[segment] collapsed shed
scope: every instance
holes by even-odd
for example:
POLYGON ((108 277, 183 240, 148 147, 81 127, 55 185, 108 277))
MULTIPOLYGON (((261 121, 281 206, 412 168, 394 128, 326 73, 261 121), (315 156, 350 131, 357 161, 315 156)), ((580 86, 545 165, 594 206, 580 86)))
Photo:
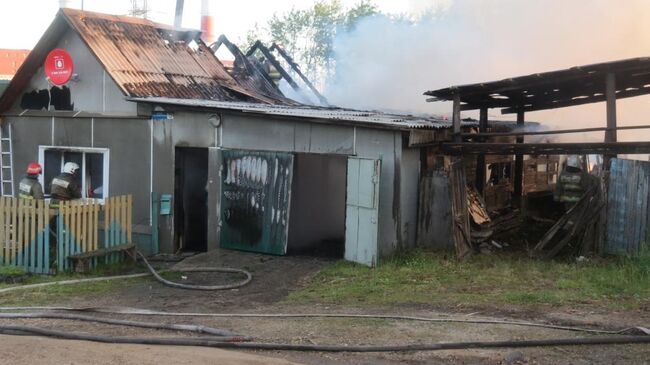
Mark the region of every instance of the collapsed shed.
MULTIPOLYGON (((648 212, 646 208, 649 197, 641 187, 649 184, 643 164, 616 159, 617 154, 644 154, 650 152, 650 142, 644 141, 630 142, 618 142, 617 131, 625 129, 648 129, 650 125, 617 127, 616 108, 617 99, 650 94, 650 58, 636 58, 582 66, 562 70, 510 78, 498 81, 456 86, 429 91, 424 94, 433 97, 428 101, 453 101, 453 142, 445 142, 428 145, 444 154, 455 156, 458 163, 462 163, 461 157, 475 156, 476 174, 472 182, 481 192, 486 182, 484 174, 487 156, 514 156, 513 202, 517 205, 521 204, 524 193, 529 190, 531 180, 544 179, 550 184, 549 166, 555 166, 560 160, 549 158, 542 164, 543 168, 526 168, 524 156, 586 155, 591 154, 604 155, 603 169, 613 173, 601 175, 609 189, 601 200, 602 204, 591 205, 583 199, 599 199, 597 192, 586 193, 577 206, 568 211, 575 216, 567 218, 567 228, 573 234, 592 234, 575 228, 576 224, 581 227, 592 222, 584 217, 591 217, 607 224, 607 235, 602 232, 598 251, 606 253, 638 253, 650 237, 650 230, 647 226, 648 212), (517 126, 524 127, 526 112, 574 106, 606 101, 606 127, 599 127, 550 131, 529 131, 489 132, 488 109, 500 107, 502 114, 517 114, 517 126), (533 136, 590 132, 605 131, 605 142, 569 143, 525 142, 525 136, 533 136), (465 110, 480 110, 479 133, 468 133, 461 132, 461 113, 465 110), (635 178, 628 181, 619 173, 623 170, 628 171, 635 178), (489 138, 516 138, 516 141, 494 141, 489 138), (602 210, 603 215, 586 213, 596 209, 602 210), (622 207, 630 208, 640 204, 641 210, 626 210, 622 207)), ((543 248, 550 238, 547 234, 536 247, 543 248)), ((566 243, 566 238, 559 241, 566 243)))

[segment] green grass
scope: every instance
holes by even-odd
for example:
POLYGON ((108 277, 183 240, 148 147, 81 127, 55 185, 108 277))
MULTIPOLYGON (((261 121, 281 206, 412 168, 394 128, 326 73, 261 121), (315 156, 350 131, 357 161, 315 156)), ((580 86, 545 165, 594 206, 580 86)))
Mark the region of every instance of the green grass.
MULTIPOLYGON (((67 285, 55 285, 33 289, 17 290, 5 293, 0 293, 0 306, 14 306, 31 305, 50 304, 68 301, 78 297, 106 294, 148 280, 147 277, 139 278, 83 283, 67 285)), ((13 286, 58 281, 127 274, 144 272, 145 268, 129 263, 101 265, 87 274, 67 273, 62 273, 55 275, 29 275, 25 277, 21 284, 10 284, 0 283, 0 289, 13 286)), ((6 267, 2 270, 12 271, 21 270, 16 268, 6 267)))
POLYGON ((416 251, 403 254, 391 259, 374 269, 341 261, 321 271, 306 288, 290 294, 288 301, 292 303, 325 303, 349 305, 375 305, 426 304, 440 306, 466 306, 470 307, 493 306, 529 307, 566 305, 605 306, 610 308, 633 309, 650 305, 650 254, 636 259, 601 259, 584 262, 543 261, 504 255, 480 255, 463 262, 446 258, 441 254, 416 251))

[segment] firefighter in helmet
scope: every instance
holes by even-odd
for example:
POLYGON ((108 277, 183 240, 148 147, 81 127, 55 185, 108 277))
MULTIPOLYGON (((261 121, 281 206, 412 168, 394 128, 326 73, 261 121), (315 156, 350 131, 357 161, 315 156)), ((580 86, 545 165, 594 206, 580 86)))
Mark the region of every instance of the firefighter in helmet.
POLYGON ((42 186, 38 180, 39 176, 42 172, 42 168, 40 164, 35 162, 33 162, 28 165, 26 172, 26 176, 20 181, 19 186, 19 198, 24 199, 44 199, 43 189, 42 186))
POLYGON ((64 166, 61 174, 54 178, 51 183, 51 187, 50 191, 51 195, 51 208, 58 208, 60 201, 67 201, 81 198, 81 192, 80 187, 77 181, 76 175, 79 169, 79 165, 73 162, 67 162, 64 166))

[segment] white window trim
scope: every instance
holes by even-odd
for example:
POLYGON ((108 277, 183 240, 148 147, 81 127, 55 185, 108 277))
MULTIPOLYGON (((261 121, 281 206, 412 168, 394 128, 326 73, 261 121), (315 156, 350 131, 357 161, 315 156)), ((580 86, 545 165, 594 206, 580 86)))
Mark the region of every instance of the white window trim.
MULTIPOLYGON (((39 181, 44 188, 44 168, 45 170, 44 155, 45 151, 50 149, 57 150, 61 150, 73 152, 90 153, 103 153, 103 165, 104 169, 102 186, 103 190, 103 199, 95 199, 101 203, 104 203, 105 198, 110 196, 109 193, 110 158, 110 149, 104 148, 77 147, 65 146, 47 146, 39 145, 38 159, 39 163, 43 168, 43 172, 39 177, 39 181)), ((85 172, 82 176, 82 186, 85 190, 86 182, 85 172)), ((82 162, 83 166, 81 166, 83 172, 85 169, 86 159, 83 157, 82 162)), ((63 165, 59 168, 62 169, 63 165)))

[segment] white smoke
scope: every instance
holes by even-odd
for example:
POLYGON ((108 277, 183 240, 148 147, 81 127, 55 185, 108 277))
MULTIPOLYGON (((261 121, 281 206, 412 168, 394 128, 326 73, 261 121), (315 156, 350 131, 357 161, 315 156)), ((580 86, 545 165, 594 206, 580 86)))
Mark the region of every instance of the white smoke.
MULTIPOLYGON (((422 92, 454 85, 488 81, 587 64, 635 57, 650 56, 650 23, 647 19, 650 9, 650 0, 627 0, 623 3, 609 0, 456 0, 434 8, 427 8, 425 1, 414 1, 423 6, 422 11, 425 15, 414 22, 398 21, 385 17, 364 18, 352 32, 339 34, 335 40, 336 68, 335 77, 329 81, 325 91, 326 96, 333 104, 350 107, 413 112, 448 113, 452 110, 449 103, 426 103, 422 92)), ((575 128, 591 126, 605 126, 605 103, 530 113, 525 118, 548 124, 556 128, 575 128)), ((618 109, 619 125, 634 124, 650 124, 644 119, 648 116, 650 96, 619 100, 618 109)), ((619 132, 619 139, 639 140, 639 131, 629 133, 619 132)), ((491 118, 504 119, 499 110, 495 109, 489 111, 491 118)), ((591 134, 580 138, 602 140, 602 134, 591 134)))

